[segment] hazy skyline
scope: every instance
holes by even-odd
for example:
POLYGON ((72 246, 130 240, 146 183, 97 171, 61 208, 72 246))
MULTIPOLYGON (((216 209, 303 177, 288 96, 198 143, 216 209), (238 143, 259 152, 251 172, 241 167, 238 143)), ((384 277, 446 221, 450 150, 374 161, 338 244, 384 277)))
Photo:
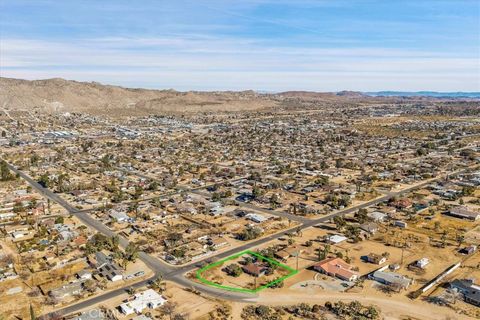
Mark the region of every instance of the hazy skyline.
POLYGON ((240 1, 96 1, 2 0, 0 4, 0 76, 30 79, 61 77, 75 80, 92 81, 136 87, 173 88, 180 90, 240 90, 249 89, 275 91, 293 90, 333 91, 346 90, 374 91, 391 90, 480 91, 480 3, 474 0, 454 1, 431 0, 423 1, 310 1, 260 0, 240 1))

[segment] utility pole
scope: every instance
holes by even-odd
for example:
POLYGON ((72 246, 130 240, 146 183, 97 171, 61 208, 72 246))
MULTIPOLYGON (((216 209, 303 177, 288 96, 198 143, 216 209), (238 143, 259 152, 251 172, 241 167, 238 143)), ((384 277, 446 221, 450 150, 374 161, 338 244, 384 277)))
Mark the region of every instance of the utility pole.
POLYGON ((405 242, 402 246, 401 251, 402 249, 401 254, 401 266, 403 266, 404 260, 404 250, 406 245, 405 242))

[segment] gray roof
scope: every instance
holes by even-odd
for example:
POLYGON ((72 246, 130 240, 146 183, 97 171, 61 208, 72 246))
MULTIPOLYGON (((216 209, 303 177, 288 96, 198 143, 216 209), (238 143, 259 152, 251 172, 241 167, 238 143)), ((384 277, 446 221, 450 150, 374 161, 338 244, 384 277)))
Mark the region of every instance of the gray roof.
POLYGON ((100 268, 100 274, 110 280, 114 277, 118 275, 122 276, 122 271, 118 265, 114 263, 109 263, 100 268))
POLYGON ((480 304, 480 286, 476 285, 473 280, 466 279, 462 279, 462 280, 457 279, 453 281, 452 281, 450 285, 452 289, 453 288, 464 294, 466 300, 474 301, 477 303, 475 304, 480 304))
POLYGON ((67 284, 55 289, 51 290, 50 293, 53 296, 58 298, 62 298, 64 297, 73 295, 82 291, 83 287, 82 282, 75 282, 73 283, 67 284))
POLYGON ((373 273, 373 277, 378 280, 385 283, 392 284, 396 284, 400 285, 405 288, 409 286, 411 284, 412 280, 404 276, 397 273, 391 272, 386 272, 377 270, 373 273))
POLYGON ((101 266, 105 264, 110 262, 110 258, 104 253, 99 251, 95 253, 95 259, 97 263, 97 266, 101 266))

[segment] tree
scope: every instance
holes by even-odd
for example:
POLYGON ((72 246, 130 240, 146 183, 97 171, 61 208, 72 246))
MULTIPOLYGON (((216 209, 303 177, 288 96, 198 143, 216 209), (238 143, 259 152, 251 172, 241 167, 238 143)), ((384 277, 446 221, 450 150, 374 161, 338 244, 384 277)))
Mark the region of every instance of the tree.
POLYGON ((360 235, 361 231, 359 227, 356 225, 347 225, 346 227, 345 234, 348 238, 352 239, 354 242, 358 242, 360 239, 360 235))
POLYGON ((177 305, 175 303, 168 301, 165 303, 164 303, 161 309, 164 314, 169 316, 169 318, 170 320, 174 319, 171 317, 174 315, 176 308, 177 305))
POLYGON ((313 182, 317 185, 321 187, 322 187, 328 184, 329 183, 329 179, 328 176, 320 175, 322 176, 320 176, 313 182))
POLYGON ((112 164, 111 163, 112 158, 113 160, 113 156, 108 154, 104 155, 101 159, 102 166, 106 168, 110 168, 112 164))
POLYGON ((62 173, 58 175, 56 180, 58 192, 64 192, 68 191, 69 187, 69 183, 70 181, 68 175, 64 173, 62 173))
POLYGON ((30 319, 32 320, 36 320, 36 318, 34 310, 32 304, 30 304, 30 319))
POLYGON ((242 268, 237 264, 235 263, 231 263, 233 264, 229 264, 225 269, 225 272, 229 275, 235 277, 239 277, 243 272, 242 268))
POLYGON ((345 228, 346 223, 343 217, 341 216, 336 216, 333 218, 333 222, 335 223, 337 229, 340 230, 342 230, 344 226, 345 228))
POLYGON ((138 257, 139 253, 137 245, 133 244, 134 243, 129 243, 127 247, 126 246, 125 251, 122 258, 122 263, 125 270, 129 262, 135 262, 138 257))
POLYGON ((465 240, 465 236, 463 235, 457 235, 456 241, 457 239, 458 247, 459 247, 463 244, 465 240))
POLYGON ((164 280, 162 275, 158 275, 156 279, 152 282, 152 288, 153 288, 161 292, 162 292, 165 290, 166 286, 166 284, 164 280))
POLYGON ((444 231, 441 237, 441 245, 443 249, 446 245, 447 236, 447 232, 445 231, 444 231))
POLYGON ((0 163, 0 180, 3 181, 9 181, 14 179, 14 175, 11 172, 6 162, 2 160, 0 163))
POLYGON ((373 306, 368 306, 366 312, 366 317, 369 319, 378 319, 380 316, 378 309, 373 306))
POLYGON ((83 284, 84 289, 89 292, 95 292, 96 288, 96 284, 94 280, 88 279, 83 284))
POLYGON ((41 186, 45 188, 49 188, 50 186, 50 179, 48 173, 45 173, 41 175, 38 181, 38 182, 41 186))
POLYGON ((183 238, 182 234, 177 232, 172 232, 167 235, 167 240, 173 243, 173 246, 176 246, 178 242, 179 241, 183 238))
POLYGON ((116 251, 118 250, 119 242, 120 239, 118 235, 113 235, 109 240, 110 247, 110 251, 116 251))
POLYGON ((270 202, 271 208, 276 209, 280 203, 280 200, 277 194, 273 194, 270 199, 270 202))
POLYGON ((331 245, 327 244, 323 247, 323 249, 318 248, 318 260, 320 261, 326 259, 328 255, 330 252, 330 246, 331 245))
POLYGON ((253 197, 256 198, 260 197, 263 193, 261 189, 258 186, 254 186, 252 192, 253 197))
POLYGON ((368 211, 364 208, 360 209, 359 209, 355 215, 355 217, 360 224, 365 223, 368 219, 368 214, 367 216, 368 211))
POLYGON ((38 163, 40 159, 40 157, 36 154, 34 152, 30 158, 30 163, 32 166, 36 166, 38 163))
POLYGON ((253 226, 253 227, 248 225, 244 230, 242 233, 238 234, 238 238, 241 240, 246 241, 251 240, 257 238, 263 233, 261 229, 257 227, 253 226))

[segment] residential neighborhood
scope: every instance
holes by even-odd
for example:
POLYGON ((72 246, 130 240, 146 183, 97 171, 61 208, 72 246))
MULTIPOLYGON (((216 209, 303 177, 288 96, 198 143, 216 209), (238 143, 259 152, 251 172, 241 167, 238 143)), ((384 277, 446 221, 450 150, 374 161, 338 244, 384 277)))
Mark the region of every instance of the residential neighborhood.
POLYGON ((174 315, 189 317, 228 312, 243 305, 249 294, 255 294, 260 304, 276 296, 292 295, 302 297, 341 295, 355 299, 370 295, 381 301, 392 299, 475 318, 479 314, 475 281, 479 276, 480 159, 479 126, 469 117, 438 120, 425 115, 419 120, 395 107, 384 107, 384 115, 397 113, 395 119, 377 114, 380 109, 364 107, 356 115, 340 119, 328 116, 328 110, 292 117, 257 115, 245 122, 239 115, 231 121, 197 115, 182 118, 150 116, 120 120, 86 116, 38 115, 45 127, 40 124, 34 128, 17 125, 30 119, 19 113, 17 121, 2 119, 7 143, 2 146, 0 229, 1 260, 0 289, 4 314, 18 314, 17 306, 28 304, 38 315, 51 316, 58 314, 74 319, 89 319, 88 310, 120 320, 143 319, 174 315), (230 294, 234 303, 215 300, 225 294, 230 294), (202 305, 189 305, 194 299, 202 299, 202 305), (411 127, 425 129, 412 135, 411 127), (235 255, 247 249, 255 254, 235 255))

